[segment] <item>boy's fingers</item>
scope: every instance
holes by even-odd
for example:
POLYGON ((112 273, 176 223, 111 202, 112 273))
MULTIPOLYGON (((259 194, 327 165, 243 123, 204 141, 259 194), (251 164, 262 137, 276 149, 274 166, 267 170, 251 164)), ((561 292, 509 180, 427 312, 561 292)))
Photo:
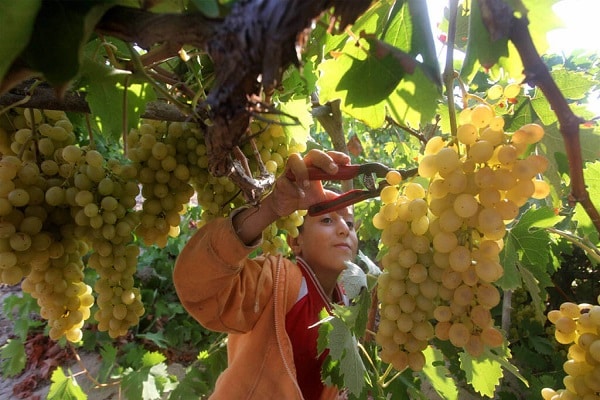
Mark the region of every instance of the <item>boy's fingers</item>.
POLYGON ((349 161, 349 157, 343 153, 334 151, 331 151, 326 153, 322 151, 318 150, 310 150, 304 158, 304 162, 305 162, 307 166, 313 166, 319 168, 328 173, 332 174, 337 172, 338 168, 338 164, 347 164, 349 161))
POLYGON ((306 167, 307 165, 298 153, 294 153, 289 155, 286 168, 291 171, 295 178, 296 183, 301 187, 308 187, 310 183, 308 177, 308 171, 306 167))

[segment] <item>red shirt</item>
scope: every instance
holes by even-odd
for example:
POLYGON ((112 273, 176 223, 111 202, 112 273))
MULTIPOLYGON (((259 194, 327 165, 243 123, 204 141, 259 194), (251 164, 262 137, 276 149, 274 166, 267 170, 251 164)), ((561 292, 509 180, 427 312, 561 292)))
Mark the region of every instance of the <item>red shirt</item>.
MULTIPOLYGON (((331 305, 320 284, 311 269, 302 259, 298 258, 297 263, 303 274, 301 289, 296 302, 292 308, 286 315, 286 331, 292 343, 298 384, 306 400, 319 400, 324 387, 321 377, 321 368, 327 354, 327 350, 318 356, 317 352, 318 326, 312 326, 320 320, 319 314, 325 308, 331 314, 331 305)), ((338 284, 333 295, 335 300, 341 302, 345 299, 341 288, 338 284)))

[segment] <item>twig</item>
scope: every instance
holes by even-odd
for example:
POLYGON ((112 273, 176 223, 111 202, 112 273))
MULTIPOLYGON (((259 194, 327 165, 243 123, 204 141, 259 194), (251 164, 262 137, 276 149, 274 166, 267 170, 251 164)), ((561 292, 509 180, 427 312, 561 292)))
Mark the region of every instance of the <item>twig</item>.
POLYGON ((388 116, 386 116, 386 121, 390 124, 396 126, 401 129, 407 132, 411 135, 417 138, 422 144, 426 144, 428 140, 422 133, 415 129, 397 122, 392 118, 388 116))
POLYGON ((81 359, 78 353, 73 346, 69 342, 68 346, 72 352, 75 358, 77 363, 82 370, 79 374, 83 373, 86 377, 98 387, 108 387, 118 385, 120 384, 120 381, 116 381, 109 383, 100 383, 96 378, 91 375, 81 359))

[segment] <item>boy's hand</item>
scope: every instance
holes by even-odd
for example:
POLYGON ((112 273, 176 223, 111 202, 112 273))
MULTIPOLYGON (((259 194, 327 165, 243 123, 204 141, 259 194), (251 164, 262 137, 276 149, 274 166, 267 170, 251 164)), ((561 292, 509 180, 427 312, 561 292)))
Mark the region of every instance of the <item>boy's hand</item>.
POLYGON ((346 165, 350 163, 350 157, 343 153, 335 151, 324 152, 319 150, 311 150, 303 158, 298 154, 291 154, 288 159, 286 167, 286 173, 289 169, 295 178, 293 181, 287 178, 284 172, 276 181, 273 193, 266 199, 275 214, 279 216, 286 216, 297 210, 307 209, 312 205, 318 202, 326 200, 326 196, 320 181, 310 181, 308 178, 308 172, 307 167, 317 167, 330 174, 336 173, 338 169, 338 165, 346 165))

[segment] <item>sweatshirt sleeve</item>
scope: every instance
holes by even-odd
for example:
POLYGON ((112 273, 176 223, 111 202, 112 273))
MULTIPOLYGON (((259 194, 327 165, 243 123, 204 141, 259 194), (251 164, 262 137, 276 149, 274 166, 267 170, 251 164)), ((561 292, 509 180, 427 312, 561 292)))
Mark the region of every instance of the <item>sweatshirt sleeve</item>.
POLYGON ((264 262, 264 259, 254 260, 248 259, 249 254, 257 246, 246 246, 238 237, 229 218, 219 218, 203 226, 184 247, 176 260, 173 278, 176 291, 185 309, 199 322, 208 329, 230 333, 242 333, 250 331, 260 316, 260 311, 272 295, 273 279, 272 262, 264 262))

